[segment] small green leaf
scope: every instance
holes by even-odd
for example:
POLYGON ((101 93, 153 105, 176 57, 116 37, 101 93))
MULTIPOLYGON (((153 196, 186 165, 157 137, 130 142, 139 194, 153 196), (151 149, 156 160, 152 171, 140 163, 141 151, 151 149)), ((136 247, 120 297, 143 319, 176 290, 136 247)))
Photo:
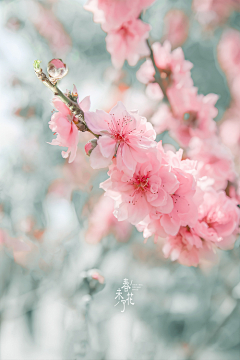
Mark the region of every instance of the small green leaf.
POLYGON ((33 64, 35 70, 39 70, 40 69, 40 65, 41 61, 39 60, 35 60, 33 64))

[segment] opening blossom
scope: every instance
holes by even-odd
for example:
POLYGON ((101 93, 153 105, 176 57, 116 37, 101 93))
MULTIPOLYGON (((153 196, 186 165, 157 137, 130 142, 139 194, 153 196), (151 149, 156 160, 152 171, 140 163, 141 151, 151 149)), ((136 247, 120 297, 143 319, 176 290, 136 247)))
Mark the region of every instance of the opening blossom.
POLYGON ((168 258, 170 257, 172 261, 177 261, 181 264, 187 266, 192 266, 197 267, 201 262, 211 261, 211 262, 215 261, 216 255, 213 245, 210 243, 203 241, 195 231, 195 230, 188 227, 181 227, 177 235, 168 237, 165 244, 162 249, 165 257, 168 258))
POLYGON ((106 37, 106 44, 108 52, 110 53, 113 65, 119 70, 123 65, 125 60, 127 60, 130 66, 136 65, 141 56, 149 56, 150 51, 147 45, 146 40, 149 36, 150 26, 139 19, 133 19, 123 23, 118 29, 111 30, 106 37))
POLYGON ((90 164, 95 169, 106 167, 110 165, 112 159, 116 154, 116 161, 118 169, 126 172, 132 174, 134 173, 137 163, 144 163, 147 159, 147 150, 152 149, 156 146, 155 140, 156 134, 151 125, 145 118, 140 116, 137 111, 133 111, 127 112, 125 107, 120 101, 111 111, 109 114, 101 110, 97 110, 96 112, 85 112, 85 120, 89 129, 99 136, 96 147, 92 151, 90 155, 90 164))
POLYGON ((156 0, 134 0, 134 2, 127 0, 88 0, 87 4, 83 7, 87 10, 93 12, 94 16, 94 21, 100 23, 101 23, 103 30, 107 32, 113 29, 120 28, 123 23, 130 20, 138 18, 143 9, 148 7, 156 0))
MULTIPOLYGON (((62 151, 62 158, 69 158, 69 163, 73 162, 76 156, 79 134, 78 129, 75 123, 77 120, 68 107, 58 98, 54 97, 52 101, 54 106, 58 111, 52 115, 51 119, 49 123, 49 127, 53 132, 57 134, 56 138, 52 140, 51 145, 56 145, 64 147, 68 147, 68 151, 62 151)), ((90 97, 86 97, 80 102, 78 99, 78 104, 83 111, 89 110, 90 106, 90 97)))
POLYGON ((213 190, 205 193, 203 203, 199 206, 198 213, 198 221, 194 228, 198 235, 204 239, 213 243, 218 247, 225 250, 233 248, 239 226, 240 211, 235 200, 228 197, 224 191, 217 192, 213 190))
POLYGON ((211 138, 216 132, 216 124, 213 119, 218 115, 218 111, 215 105, 219 97, 215 94, 209 94, 205 96, 197 94, 197 88, 180 88, 172 87, 168 89, 168 97, 172 109, 173 115, 172 121, 170 125, 170 130, 174 137, 184 146, 188 145, 192 137, 196 136, 200 138, 211 138))

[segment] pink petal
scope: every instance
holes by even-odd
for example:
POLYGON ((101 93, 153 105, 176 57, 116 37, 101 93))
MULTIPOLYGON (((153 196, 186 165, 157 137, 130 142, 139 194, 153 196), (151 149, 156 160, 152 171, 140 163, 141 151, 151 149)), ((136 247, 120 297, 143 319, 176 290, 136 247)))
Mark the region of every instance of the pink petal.
POLYGON ((103 156, 100 150, 99 146, 95 146, 97 147, 91 152, 90 159, 90 164, 93 169, 98 169, 102 168, 107 167, 110 165, 112 158, 113 157, 106 158, 103 156))
POLYGON ((77 100, 79 106, 83 111, 84 112, 89 111, 91 103, 90 100, 90 96, 85 97, 80 103, 79 98, 77 100))
POLYGON ((136 166, 136 162, 133 157, 130 150, 128 145, 127 144, 123 144, 122 151, 122 159, 124 163, 129 170, 134 171, 136 166))
POLYGON ((180 227, 180 223, 179 222, 174 220, 173 218, 168 215, 163 215, 161 219, 160 218, 160 222, 167 234, 174 236, 177 235, 178 232, 180 227))
POLYGON ((52 102, 55 108, 64 115, 70 115, 71 113, 70 109, 57 97, 54 97, 52 100, 52 102))
POLYGON ((92 131, 96 134, 100 134, 101 131, 108 131, 109 128, 108 127, 107 121, 109 122, 112 120, 111 119, 110 115, 105 112, 101 110, 98 110, 95 112, 86 111, 84 114, 84 117, 87 125, 91 131, 92 131))
POLYGON ((116 141, 115 139, 110 137, 106 135, 102 135, 104 136, 100 136, 97 142, 100 148, 100 150, 103 156, 107 158, 111 157, 111 158, 115 155, 116 149, 116 141))

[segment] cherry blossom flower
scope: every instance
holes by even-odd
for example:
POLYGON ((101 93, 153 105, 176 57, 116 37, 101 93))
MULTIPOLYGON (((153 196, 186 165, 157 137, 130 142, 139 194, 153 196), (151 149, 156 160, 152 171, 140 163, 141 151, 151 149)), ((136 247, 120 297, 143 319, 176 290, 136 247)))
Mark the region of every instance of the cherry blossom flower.
POLYGON ((225 113, 223 118, 223 122, 220 125, 220 136, 222 141, 231 151, 235 158, 235 163, 239 164, 240 141, 240 124, 239 120, 240 108, 239 104, 235 104, 237 105, 232 105, 225 113))
POLYGON ((198 161, 198 165, 197 168, 199 177, 208 176, 206 177, 214 179, 214 185, 213 185, 216 190, 225 190, 229 181, 233 182, 236 178, 236 174, 234 168, 233 158, 231 153, 229 149, 222 144, 217 136, 214 136, 209 139, 202 140, 198 138, 194 138, 190 141, 188 154, 190 158, 198 161))
POLYGON ((135 170, 137 163, 144 163, 147 159, 147 150, 153 149, 156 145, 155 140, 156 134, 151 125, 147 120, 139 115, 137 111, 127 112, 125 107, 120 101, 111 111, 109 114, 103 111, 98 110, 95 112, 85 112, 85 120, 89 129, 99 136, 96 147, 92 151, 90 157, 90 164, 94 169, 106 167, 110 164, 115 154, 116 154, 116 161, 118 169, 133 174, 135 170))
POLYGON ((167 92, 170 103, 173 113, 173 120, 170 125, 171 134, 184 146, 187 146, 193 136, 201 138, 211 138, 216 132, 216 124, 213 119, 217 116, 218 111, 214 105, 218 99, 217 94, 208 94, 207 96, 199 95, 198 96, 196 88, 186 88, 178 89, 175 87, 170 87, 167 92))
POLYGON ((33 23, 40 35, 44 37, 48 42, 50 47, 53 52, 59 54, 63 54, 67 53, 70 49, 72 44, 71 38, 68 34, 64 28, 62 24, 57 18, 52 10, 44 6, 39 2, 29 0, 27 9, 28 13, 28 19, 33 23))
POLYGON ((193 0, 193 9, 196 13, 197 19, 202 25, 210 27, 214 27, 222 23, 227 20, 233 10, 239 8, 239 0, 193 0))
POLYGON ((176 260, 181 264, 187 266, 192 266, 196 267, 202 262, 207 260, 212 262, 215 260, 216 254, 214 248, 212 244, 204 241, 198 236, 194 230, 188 227, 181 227, 177 235, 175 236, 169 236, 163 248, 163 252, 166 258, 170 257, 172 261, 176 260))
POLYGON ((154 81, 155 70, 152 62, 151 59, 147 59, 140 67, 138 71, 136 72, 136 76, 139 81, 144 84, 147 84, 154 81))
POLYGON ((170 168, 167 166, 161 166, 161 155, 154 152, 148 154, 148 160, 142 164, 138 163, 135 171, 133 175, 129 176, 117 168, 115 160, 108 173, 110 178, 99 186, 106 191, 106 195, 112 197, 116 202, 115 216, 117 217, 119 221, 126 220, 135 225, 144 220, 144 219, 148 214, 157 210, 163 213, 168 213, 172 211, 173 207, 173 201, 170 194, 175 192, 178 187, 178 182, 176 176, 170 172, 170 168))
POLYGON ((157 109, 155 113, 153 115, 150 120, 153 125, 154 129, 155 130, 157 134, 159 134, 165 131, 170 129, 173 121, 173 116, 168 105, 164 103, 162 103, 157 109))
POLYGON ((236 235, 238 231, 240 215, 240 211, 235 200, 228 197, 224 191, 217 192, 213 190, 205 193, 203 203, 199 206, 198 211, 198 221, 194 227, 194 229, 198 235, 206 241, 210 241, 220 248, 225 250, 233 248, 234 244, 236 240, 236 235))
POLYGON ((123 221, 119 222, 113 214, 114 208, 114 201, 110 197, 102 196, 99 200, 95 205, 89 217, 89 224, 88 229, 86 233, 85 240, 89 243, 97 243, 101 241, 103 237, 107 236, 109 233, 113 233, 118 241, 126 242, 128 240, 131 233, 132 225, 127 221, 123 221))
POLYGON ((150 26, 139 19, 133 19, 123 23, 119 28, 110 31, 106 37, 106 46, 108 51, 111 55, 112 62, 115 68, 120 69, 123 65, 125 60, 127 60, 130 66, 136 65, 140 57, 147 56, 151 53, 146 43, 146 39, 149 37, 150 26))
POLYGON ((240 36, 239 31, 232 29, 228 29, 228 30, 224 32, 222 36, 218 45, 218 56, 220 64, 225 72, 226 72, 226 74, 232 78, 236 76, 236 74, 240 74, 240 36))
POLYGON ((180 46, 187 40, 189 27, 189 21, 188 17, 182 10, 176 9, 172 9, 165 15, 164 22, 164 34, 163 39, 165 40, 169 40, 174 49, 179 46, 180 46))
MULTIPOLYGON (((66 159, 69 155, 69 163, 73 162, 76 156, 78 140, 79 136, 78 129, 75 123, 77 120, 71 112, 69 108, 58 98, 54 97, 52 101, 55 107, 58 111, 52 115, 49 125, 50 129, 55 133, 57 133, 57 138, 53 139, 50 144, 59 146, 68 147, 68 151, 62 151, 62 157, 66 159)), ((90 101, 88 96, 81 101, 81 103, 78 99, 78 104, 83 111, 89 110, 90 106, 90 101)))
POLYGON ((103 30, 107 32, 113 29, 120 28, 123 23, 130 20, 137 19, 143 9, 148 7, 156 0, 134 0, 134 4, 128 0, 88 0, 87 4, 83 7, 87 10, 93 12, 94 16, 94 21, 101 24, 103 30))
POLYGON ((157 101, 161 101, 164 97, 164 95, 158 83, 149 83, 146 88, 146 95, 151 99, 157 101))
POLYGON ((176 49, 171 52, 171 45, 167 39, 162 45, 156 41, 152 46, 153 54, 155 63, 159 71, 163 81, 167 81, 167 86, 171 85, 179 88, 183 86, 186 87, 191 87, 193 84, 190 71, 193 65, 190 61, 185 60, 183 51, 180 47, 176 49))
POLYGON ((182 150, 180 150, 175 154, 171 151, 164 152, 163 148, 161 147, 161 143, 158 144, 158 149, 162 155, 162 165, 167 167, 169 169, 171 176, 174 176, 177 185, 173 188, 171 188, 170 193, 172 204, 171 210, 166 212, 164 208, 155 208, 148 212, 147 218, 140 224, 139 231, 143 231, 143 236, 147 238, 155 234, 155 241, 157 241, 158 236, 163 237, 170 235, 175 236, 178 232, 181 226, 188 226, 193 227, 198 219, 197 205, 198 205, 196 189, 196 181, 195 177, 196 173, 196 162, 188 160, 181 160, 182 156, 182 150))

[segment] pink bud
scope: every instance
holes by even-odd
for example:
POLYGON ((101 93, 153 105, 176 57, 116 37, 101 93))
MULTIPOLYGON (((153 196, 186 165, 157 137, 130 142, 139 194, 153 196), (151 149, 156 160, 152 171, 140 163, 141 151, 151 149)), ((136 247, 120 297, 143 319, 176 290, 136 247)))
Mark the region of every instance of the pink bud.
POLYGON ((85 151, 88 156, 90 156, 90 155, 92 151, 97 145, 97 139, 91 139, 85 146, 85 151))
POLYGON ((51 78, 54 80, 59 80, 65 76, 68 72, 68 69, 61 59, 52 59, 48 64, 47 70, 50 77, 51 78))

